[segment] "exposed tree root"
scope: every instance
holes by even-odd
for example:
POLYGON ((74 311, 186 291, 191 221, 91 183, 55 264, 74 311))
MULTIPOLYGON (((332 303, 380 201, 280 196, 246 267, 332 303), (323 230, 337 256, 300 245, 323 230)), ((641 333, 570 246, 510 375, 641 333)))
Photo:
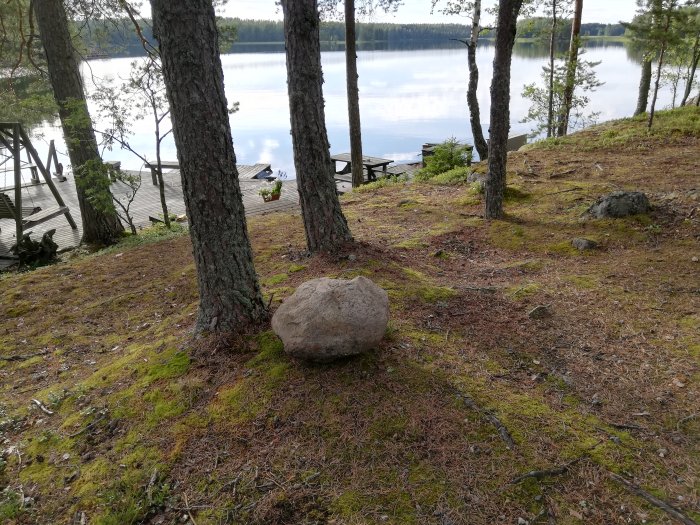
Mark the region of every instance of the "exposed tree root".
POLYGON ((45 355, 49 352, 43 351, 41 352, 24 355, 4 356, 0 356, 0 361, 12 362, 16 362, 23 361, 39 356, 45 355))
POLYGON ((654 506, 662 510, 681 523, 685 525, 699 525, 696 521, 692 519, 680 510, 668 503, 656 497, 643 489, 634 483, 612 472, 608 472, 611 478, 624 486, 631 493, 641 497, 654 506))
POLYGON ((460 392, 457 392, 458 397, 460 397, 467 407, 480 413, 484 419, 485 419, 495 427, 499 435, 506 445, 509 450, 515 449, 515 443, 507 428, 505 426, 492 412, 479 406, 472 398, 460 392))
POLYGON ((577 458, 576 458, 561 466, 552 469, 536 470, 528 472, 515 478, 511 482, 512 484, 516 484, 530 478, 534 478, 538 480, 544 479, 544 478, 556 476, 564 474, 568 472, 570 468, 586 456, 582 456, 577 458))

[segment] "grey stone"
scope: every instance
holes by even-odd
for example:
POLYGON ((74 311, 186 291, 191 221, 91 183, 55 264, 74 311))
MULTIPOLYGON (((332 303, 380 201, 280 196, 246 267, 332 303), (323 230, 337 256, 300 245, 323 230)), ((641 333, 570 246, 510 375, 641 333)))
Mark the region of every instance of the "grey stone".
POLYGON ((572 241, 572 245, 579 250, 582 251, 594 249, 598 246, 597 242, 588 239, 582 238, 574 238, 572 241))
POLYGON ((376 347, 384 336, 388 322, 389 306, 387 292, 365 277, 360 276, 350 280, 322 278, 305 282, 278 308, 272 319, 272 328, 283 342, 285 352, 296 357, 317 361, 330 361, 337 358, 359 354, 376 347))
POLYGON ((547 317, 551 316, 550 305, 539 305, 532 309, 528 314, 529 317, 533 319, 543 319, 547 317))
POLYGON ((485 174, 480 173, 476 172, 471 172, 467 177, 467 182, 470 183, 478 182, 482 184, 485 182, 487 175, 485 174))
POLYGON ((588 209, 588 213, 595 218, 619 218, 648 212, 651 207, 649 202, 645 194, 641 192, 633 192, 617 191, 601 197, 588 209))

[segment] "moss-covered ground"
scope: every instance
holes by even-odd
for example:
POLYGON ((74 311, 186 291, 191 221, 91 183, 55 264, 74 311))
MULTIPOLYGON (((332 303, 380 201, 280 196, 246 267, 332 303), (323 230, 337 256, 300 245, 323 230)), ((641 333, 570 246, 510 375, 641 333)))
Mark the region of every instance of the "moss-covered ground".
POLYGON ((609 472, 620 474, 700 522, 700 183, 700 110, 690 108, 660 114, 651 134, 640 119, 610 123, 510 155, 505 220, 484 222, 480 191, 451 177, 442 184, 399 181, 343 196, 343 207, 357 242, 338 254, 307 257, 299 214, 270 215, 248 221, 262 288, 274 309, 301 283, 311 278, 368 276, 389 291, 392 318, 383 344, 370 354, 332 364, 314 365, 287 358, 277 337, 268 329, 235 340, 199 341, 191 338, 198 294, 187 235, 127 244, 30 272, 0 275, 0 523, 17 524, 441 524, 558 524, 672 523, 672 517, 615 483, 609 472), (646 215, 614 220, 589 220, 581 215, 598 196, 620 188, 646 191, 655 209, 646 215), (521 473, 568 465, 566 473, 511 483, 521 473), (575 236, 597 240, 599 248, 581 253, 570 245, 575 236), (511 447, 498 432, 493 415, 513 437, 511 447), (545 316, 528 316, 536 306, 547 306, 545 316))

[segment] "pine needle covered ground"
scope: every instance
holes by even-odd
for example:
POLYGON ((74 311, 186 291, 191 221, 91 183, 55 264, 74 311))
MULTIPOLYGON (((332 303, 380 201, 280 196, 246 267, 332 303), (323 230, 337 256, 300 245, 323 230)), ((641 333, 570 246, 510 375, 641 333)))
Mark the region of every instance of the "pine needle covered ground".
POLYGON ((260 278, 273 309, 302 282, 320 276, 348 277, 366 275, 389 291, 392 319, 385 341, 374 353, 328 365, 312 365, 286 358, 275 335, 266 330, 236 342, 191 340, 197 294, 188 236, 167 236, 69 260, 34 272, 0 276, 0 504, 0 523, 173 524, 363 524, 674 523, 673 510, 700 521, 700 210, 700 110, 691 108, 660 114, 651 134, 640 119, 611 123, 511 155, 506 220, 484 222, 479 188, 460 184, 396 183, 344 196, 343 205, 358 243, 335 257, 306 257, 300 216, 284 214, 253 218, 249 224, 260 278), (617 189, 645 190, 655 208, 650 214, 615 220, 584 220, 581 215, 598 196, 617 189), (597 250, 581 253, 569 244, 577 236, 598 241, 597 250), (537 306, 546 306, 543 316, 529 315, 537 306))

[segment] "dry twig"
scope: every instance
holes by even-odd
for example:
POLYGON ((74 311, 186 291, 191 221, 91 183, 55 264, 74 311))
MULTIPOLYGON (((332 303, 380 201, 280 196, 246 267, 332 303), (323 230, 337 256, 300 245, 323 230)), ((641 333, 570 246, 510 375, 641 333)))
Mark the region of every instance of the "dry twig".
POLYGON ((679 420, 676 426, 677 431, 680 431, 680 427, 685 423, 692 420, 697 418, 699 414, 698 413, 694 413, 690 415, 683 418, 679 420))
POLYGON ((47 414, 48 415, 52 415, 55 413, 49 409, 40 401, 36 399, 32 399, 32 402, 38 406, 41 410, 43 412, 47 414))

